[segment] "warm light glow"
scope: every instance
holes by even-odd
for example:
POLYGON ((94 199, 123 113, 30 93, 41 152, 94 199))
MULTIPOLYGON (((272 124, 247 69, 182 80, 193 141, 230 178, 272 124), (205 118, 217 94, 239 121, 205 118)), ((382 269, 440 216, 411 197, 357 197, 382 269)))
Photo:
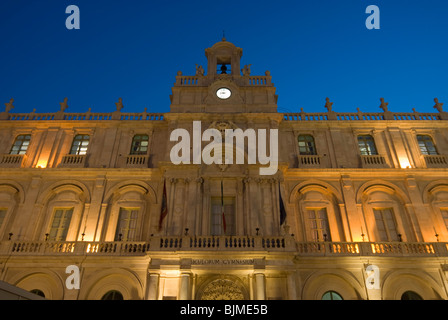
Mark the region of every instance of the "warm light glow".
POLYGON ((408 159, 409 158, 403 157, 399 159, 400 166, 402 169, 411 168, 411 165, 408 159))
POLYGON ((47 167, 47 161, 43 160, 39 160, 36 166, 36 168, 42 169, 47 167))
POLYGON ((89 253, 96 253, 98 252, 98 248, 100 246, 96 243, 97 244, 89 243, 87 246, 86 252, 89 253))

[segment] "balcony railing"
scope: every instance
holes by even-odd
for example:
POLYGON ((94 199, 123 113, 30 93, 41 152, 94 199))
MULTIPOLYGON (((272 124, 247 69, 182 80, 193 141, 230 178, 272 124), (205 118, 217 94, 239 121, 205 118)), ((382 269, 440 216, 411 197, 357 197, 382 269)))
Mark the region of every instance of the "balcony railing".
POLYGON ((186 236, 182 237, 152 237, 149 242, 129 242, 125 241, 111 242, 69 241, 62 242, 46 241, 5 241, 0 243, 0 255, 17 255, 40 256, 65 255, 138 255, 142 256, 154 252, 174 251, 227 252, 245 251, 260 252, 287 252, 297 256, 377 256, 400 257, 448 257, 448 243, 438 242, 433 243, 423 242, 418 243, 410 242, 297 242, 291 237, 230 236, 207 236, 193 237, 186 236))
POLYGON ((299 155, 298 158, 298 164, 299 168, 320 168, 321 166, 321 157, 318 155, 299 155))
POLYGON ((62 159, 61 164, 60 162, 59 167, 70 168, 81 168, 85 167, 86 163, 86 155, 74 155, 68 154, 70 155, 65 155, 62 159))
POLYGON ((9 154, 5 154, 1 156, 0 161, 0 167, 7 168, 21 168, 25 160, 26 155, 21 155, 19 154, 15 155, 9 154))
POLYGON ((448 167, 448 163, 447 156, 443 155, 424 155, 424 157, 426 164, 428 168, 446 168, 448 167))
POLYGON ((126 167, 129 168, 148 168, 149 164, 149 156, 145 155, 130 155, 126 156, 126 167))
POLYGON ((380 155, 361 155, 362 167, 365 168, 384 168, 388 167, 388 166, 384 157, 380 155))

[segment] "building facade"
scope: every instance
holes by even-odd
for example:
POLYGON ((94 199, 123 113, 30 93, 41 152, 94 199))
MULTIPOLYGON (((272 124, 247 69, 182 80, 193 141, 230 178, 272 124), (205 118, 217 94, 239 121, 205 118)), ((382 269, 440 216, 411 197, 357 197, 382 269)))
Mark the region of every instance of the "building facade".
POLYGON ((120 98, 113 113, 69 113, 67 98, 56 113, 12 113, 13 100, 6 104, 6 110, 0 114, 0 280, 50 299, 94 300, 99 299, 183 300, 238 299, 312 300, 329 299, 397 300, 402 299, 447 299, 448 249, 448 116, 436 98, 435 113, 395 113, 388 110, 387 103, 381 98, 382 113, 337 113, 328 98, 323 113, 278 113, 276 89, 268 71, 262 76, 251 75, 250 66, 240 66, 242 50, 224 39, 204 51, 209 62, 205 71, 200 65, 193 77, 178 72, 172 91, 170 113, 122 113, 123 102, 120 98), (222 144, 219 148, 207 149, 213 139, 222 138, 230 131, 246 134, 245 144, 222 144), (79 270, 79 289, 71 286, 75 270, 79 270), (179 148, 184 136, 192 137, 187 146, 179 148), (262 168, 274 167, 274 173, 262 174, 262 168), (207 162, 207 157, 223 161, 207 162), (278 139, 270 139, 278 132, 278 139))

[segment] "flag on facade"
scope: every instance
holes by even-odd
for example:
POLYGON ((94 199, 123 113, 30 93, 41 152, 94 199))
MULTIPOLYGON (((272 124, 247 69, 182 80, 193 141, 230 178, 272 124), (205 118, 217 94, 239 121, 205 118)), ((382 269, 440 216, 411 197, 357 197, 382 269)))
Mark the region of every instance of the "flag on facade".
POLYGON ((224 232, 224 236, 226 233, 226 223, 224 209, 224 205, 223 188, 223 182, 221 179, 221 202, 222 218, 222 223, 224 232))
POLYGON ((280 214, 280 225, 281 225, 285 222, 286 218, 286 212, 282 198, 281 193, 280 186, 280 182, 279 184, 279 196, 280 214))
POLYGON ((162 228, 162 226, 164 218, 166 217, 168 212, 167 203, 166 185, 164 180, 163 193, 162 200, 161 213, 159 221, 159 232, 162 228))

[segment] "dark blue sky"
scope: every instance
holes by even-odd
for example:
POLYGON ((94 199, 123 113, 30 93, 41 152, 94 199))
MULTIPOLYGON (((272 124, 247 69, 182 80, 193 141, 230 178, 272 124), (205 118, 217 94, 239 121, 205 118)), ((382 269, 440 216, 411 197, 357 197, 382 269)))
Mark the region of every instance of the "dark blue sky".
POLYGON ((185 75, 195 75, 195 64, 207 65, 204 50, 220 40, 225 29, 227 40, 243 49, 242 65, 252 63, 252 75, 263 75, 266 70, 270 71, 279 96, 278 104, 280 112, 299 112, 301 108, 309 112, 325 112, 325 97, 330 97, 335 111, 355 112, 358 107, 365 112, 380 112, 380 97, 384 97, 393 112, 412 112, 412 107, 421 112, 433 112, 434 98, 438 97, 448 112, 448 18, 448 2, 444 0, 384 0, 226 1, 69 0, 13 0, 0 2, 0 111, 12 96, 15 100, 13 112, 57 112, 64 97, 68 97, 69 112, 85 112, 89 107, 94 112, 112 112, 119 97, 123 98, 124 112, 141 112, 146 107, 149 112, 169 112, 169 96, 178 70, 185 75), (381 9, 381 30, 369 30, 365 27, 366 7, 373 4, 381 9), (81 30, 66 30, 66 7, 72 4, 79 6, 81 13, 81 30))

